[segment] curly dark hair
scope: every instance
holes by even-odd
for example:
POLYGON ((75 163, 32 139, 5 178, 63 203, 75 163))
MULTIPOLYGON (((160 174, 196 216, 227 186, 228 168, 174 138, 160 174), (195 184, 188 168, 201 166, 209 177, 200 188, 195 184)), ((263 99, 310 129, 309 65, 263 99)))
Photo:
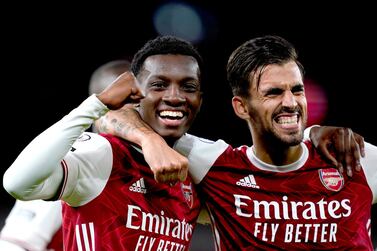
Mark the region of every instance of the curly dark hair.
POLYGON ((203 62, 202 58, 196 48, 189 42, 185 40, 172 36, 168 35, 166 36, 159 36, 154 39, 150 40, 135 54, 133 59, 131 63, 131 69, 134 75, 137 76, 141 70, 145 60, 150 56, 157 55, 169 54, 184 55, 191 56, 195 58, 198 64, 200 72, 199 72, 200 76, 202 72, 203 62))

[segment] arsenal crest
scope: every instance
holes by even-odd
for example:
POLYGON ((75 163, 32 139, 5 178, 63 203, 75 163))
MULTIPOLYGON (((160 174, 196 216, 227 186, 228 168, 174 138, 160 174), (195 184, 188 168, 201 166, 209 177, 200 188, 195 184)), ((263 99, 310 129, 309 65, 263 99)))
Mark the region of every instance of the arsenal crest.
POLYGON ((342 175, 337 169, 333 168, 330 168, 326 169, 320 169, 319 172, 319 176, 322 183, 327 189, 333 191, 337 191, 341 190, 344 185, 344 179, 342 175))
POLYGON ((193 199, 194 201, 193 195, 191 182, 189 185, 185 185, 184 183, 181 183, 181 189, 187 204, 188 204, 188 205, 191 209, 193 205, 193 199))

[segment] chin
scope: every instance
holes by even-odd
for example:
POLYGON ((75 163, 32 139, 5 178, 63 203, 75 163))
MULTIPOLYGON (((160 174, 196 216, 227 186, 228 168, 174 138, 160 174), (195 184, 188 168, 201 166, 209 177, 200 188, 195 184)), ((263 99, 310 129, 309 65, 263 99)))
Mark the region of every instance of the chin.
POLYGON ((172 140, 176 140, 180 138, 186 132, 182 131, 172 130, 168 130, 164 129, 166 130, 158 130, 157 133, 165 139, 168 140, 166 139, 172 140))
POLYGON ((292 136, 287 139, 286 142, 288 145, 293 146, 300 144, 302 142, 303 138, 304 137, 300 136, 296 135, 298 136, 292 136))
POLYGON ((301 143, 303 139, 303 137, 302 133, 294 133, 296 134, 284 135, 276 135, 275 133, 275 137, 277 140, 277 142, 279 142, 284 145, 289 146, 293 146, 297 145, 301 143))

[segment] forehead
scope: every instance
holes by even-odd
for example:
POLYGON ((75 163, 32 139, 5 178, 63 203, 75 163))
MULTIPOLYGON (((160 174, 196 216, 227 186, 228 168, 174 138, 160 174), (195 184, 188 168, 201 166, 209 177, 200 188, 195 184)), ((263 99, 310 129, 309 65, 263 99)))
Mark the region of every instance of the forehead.
POLYGON ((152 75, 168 75, 166 76, 175 75, 183 75, 186 77, 194 78, 198 78, 199 74, 199 66, 195 58, 191 56, 184 55, 166 54, 162 55, 155 55, 148 57, 145 61, 143 66, 143 70, 148 72, 152 75))
POLYGON ((276 86, 289 84, 293 84, 295 85, 299 83, 303 83, 302 76, 300 69, 296 63, 291 61, 281 65, 276 64, 272 64, 265 67, 262 71, 260 77, 259 87, 265 86, 276 86))

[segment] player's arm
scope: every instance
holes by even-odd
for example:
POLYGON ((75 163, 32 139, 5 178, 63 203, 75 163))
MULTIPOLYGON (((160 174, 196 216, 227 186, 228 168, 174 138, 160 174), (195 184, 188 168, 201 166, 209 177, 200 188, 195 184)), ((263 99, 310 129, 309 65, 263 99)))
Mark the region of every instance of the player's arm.
POLYGON ((169 184, 174 183, 180 180, 182 181, 186 179, 188 170, 188 162, 187 158, 177 152, 169 146, 163 138, 159 135, 147 124, 142 120, 138 112, 134 109, 128 106, 126 106, 118 110, 110 111, 96 123, 97 131, 105 133, 109 133, 125 139, 141 146, 145 159, 153 172, 156 181, 169 184))
POLYGON ((14 198, 22 200, 47 199, 56 198, 60 190, 63 183, 64 171, 63 173, 64 166, 63 159, 67 154, 78 137, 92 124, 94 120, 105 114, 110 109, 117 109, 131 100, 139 100, 142 96, 137 86, 136 78, 130 73, 124 73, 110 86, 97 96, 93 95, 83 102, 82 104, 38 136, 24 149, 10 167, 6 171, 3 178, 3 186, 14 198))
POLYGON ((160 182, 173 183, 179 180, 183 180, 187 175, 188 164, 187 159, 182 156, 187 156, 189 161, 189 171, 196 185, 201 181, 217 158, 229 146, 224 141, 219 140, 215 142, 192 135, 186 134, 179 139, 175 144, 173 149, 166 143, 164 139, 151 129, 141 118, 138 112, 134 109, 127 107, 114 111, 110 111, 104 117, 100 118, 97 129, 100 132, 104 132, 112 134, 130 141, 141 146, 143 150, 144 157, 151 168, 155 175, 155 179, 160 182))
POLYGON ((353 168, 357 171, 361 171, 360 161, 361 157, 365 156, 364 144, 364 140, 362 136, 354 132, 350 128, 327 126, 313 126, 306 129, 305 132, 305 138, 310 138, 310 139, 314 145, 325 158, 339 168, 340 172, 344 172, 345 169, 348 176, 352 176, 353 168), (330 152, 334 152, 335 156, 331 155, 330 152))

